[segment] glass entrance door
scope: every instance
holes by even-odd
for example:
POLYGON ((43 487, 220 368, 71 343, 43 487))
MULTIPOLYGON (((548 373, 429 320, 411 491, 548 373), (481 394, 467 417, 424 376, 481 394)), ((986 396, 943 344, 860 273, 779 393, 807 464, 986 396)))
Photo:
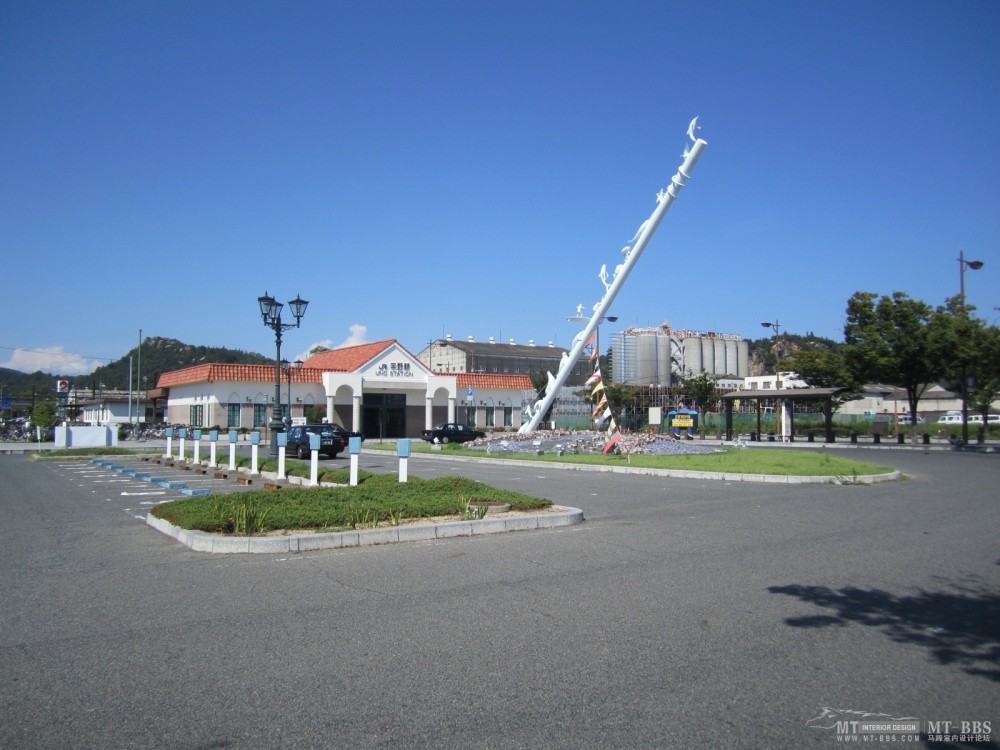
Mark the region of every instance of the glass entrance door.
POLYGON ((366 439, 392 438, 401 438, 406 436, 406 398, 404 394, 365 394, 362 403, 362 430, 366 439))

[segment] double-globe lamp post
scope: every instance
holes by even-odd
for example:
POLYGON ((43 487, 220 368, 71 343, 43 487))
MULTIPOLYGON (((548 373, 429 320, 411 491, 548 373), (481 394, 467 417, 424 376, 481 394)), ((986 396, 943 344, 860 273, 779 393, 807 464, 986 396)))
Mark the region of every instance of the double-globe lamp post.
MULTIPOLYGON (((980 270, 984 265, 983 261, 965 259, 963 250, 957 259, 960 266, 960 293, 961 315, 967 316, 964 275, 967 267, 973 270, 980 270)), ((961 374, 962 428, 962 443, 968 445, 968 384, 964 365, 961 374)))
POLYGON ((270 455, 275 458, 278 454, 277 435, 284 431, 284 424, 281 418, 281 344, 283 331, 293 328, 298 328, 309 303, 299 295, 293 300, 288 303, 295 319, 295 323, 283 323, 281 317, 284 304, 277 301, 266 292, 258 300, 261 315, 264 325, 274 331, 276 346, 275 369, 275 395, 273 403, 271 420, 269 424, 270 434, 270 455))

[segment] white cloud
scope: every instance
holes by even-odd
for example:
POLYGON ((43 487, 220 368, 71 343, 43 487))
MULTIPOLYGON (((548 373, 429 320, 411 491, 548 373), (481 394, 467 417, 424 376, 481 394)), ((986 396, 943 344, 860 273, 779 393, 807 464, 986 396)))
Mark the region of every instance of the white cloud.
POLYGON ((333 349, 363 344, 367 342, 367 326, 359 324, 354 324, 349 327, 350 335, 342 342, 335 345, 332 339, 327 339, 310 344, 305 351, 299 354, 296 358, 305 361, 317 348, 326 349, 333 349))
POLYGON ((367 326, 359 324, 354 324, 349 327, 350 334, 345 341, 334 348, 339 348, 349 346, 353 346, 366 343, 367 326))
POLYGON ((80 355, 64 353, 62 346, 56 346, 32 350, 14 349, 10 357, 6 362, 0 363, 0 367, 5 367, 29 374, 38 371, 61 375, 87 375, 106 362, 87 358, 80 355))

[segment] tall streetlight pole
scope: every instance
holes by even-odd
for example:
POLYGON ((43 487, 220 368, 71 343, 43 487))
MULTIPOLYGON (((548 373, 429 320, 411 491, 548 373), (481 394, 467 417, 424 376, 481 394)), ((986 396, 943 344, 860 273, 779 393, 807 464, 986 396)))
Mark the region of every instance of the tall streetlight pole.
POLYGON ((294 371, 301 370, 303 363, 299 358, 293 363, 283 359, 281 362, 282 367, 286 375, 287 391, 287 407, 285 417, 285 421, 286 427, 291 426, 291 409, 292 405, 291 390, 292 375, 294 371))
POLYGON ((269 426, 271 434, 270 441, 270 455, 276 458, 278 454, 277 435, 284 431, 284 424, 280 416, 281 406, 281 344, 283 331, 293 328, 298 328, 308 305, 308 301, 301 299, 300 295, 288 303, 295 319, 295 323, 282 323, 281 314, 284 305, 266 293, 258 298, 259 308, 264 325, 274 331, 276 346, 275 369, 275 394, 272 411, 272 416, 269 426))
POLYGON ((775 333, 774 339, 775 341, 774 349, 776 361, 775 370, 775 374, 776 378, 775 387, 777 390, 780 386, 780 350, 778 344, 778 339, 780 335, 780 325, 777 319, 774 322, 766 321, 759 324, 763 327, 773 329, 775 333))
MULTIPOLYGON (((780 350, 779 346, 780 324, 777 319, 772 322, 768 321, 760 322, 762 327, 773 329, 774 333, 775 373, 775 390, 780 389, 780 350)), ((783 428, 784 416, 784 411, 781 399, 777 397, 775 399, 775 420, 776 428, 781 434, 781 439, 784 440, 784 432, 783 428)), ((758 412, 758 421, 759 419, 759 410, 758 412)))
MULTIPOLYGON (((963 318, 967 318, 967 314, 965 290, 965 271, 967 267, 973 270, 980 270, 984 265, 983 261, 965 259, 964 251, 960 251, 958 260, 960 267, 960 297, 961 313, 963 318)), ((962 426, 962 444, 968 444, 968 406, 967 401, 968 385, 965 367, 963 360, 961 376, 962 426)))

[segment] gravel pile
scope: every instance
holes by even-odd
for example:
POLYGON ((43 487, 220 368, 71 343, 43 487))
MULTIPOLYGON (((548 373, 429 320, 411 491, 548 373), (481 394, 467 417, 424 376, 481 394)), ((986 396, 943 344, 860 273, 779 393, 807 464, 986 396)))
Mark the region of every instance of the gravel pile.
MULTIPOLYGON (((490 453, 535 453, 539 451, 546 453, 601 453, 609 438, 604 432, 568 431, 559 433, 541 432, 526 434, 513 433, 501 436, 493 436, 465 443, 465 448, 480 450, 490 453)), ((718 448, 698 444, 694 441, 676 440, 662 435, 624 434, 614 448, 621 454, 671 455, 690 454, 705 454, 719 452, 718 448)))

